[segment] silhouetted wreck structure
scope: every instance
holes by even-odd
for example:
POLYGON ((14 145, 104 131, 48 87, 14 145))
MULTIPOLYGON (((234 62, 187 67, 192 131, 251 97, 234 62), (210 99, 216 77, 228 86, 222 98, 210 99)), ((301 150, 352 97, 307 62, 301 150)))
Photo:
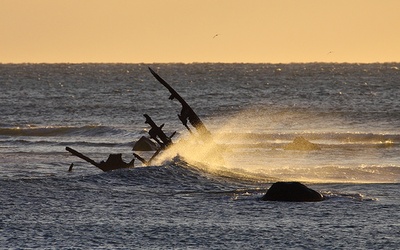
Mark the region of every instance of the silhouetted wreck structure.
MULTIPOLYGON (((168 137, 161 128, 165 127, 163 123, 161 126, 157 126, 150 116, 146 114, 143 115, 146 119, 145 123, 149 124, 152 127, 149 131, 150 138, 157 142, 158 146, 159 145, 152 157, 148 160, 146 160, 142 157, 135 153, 133 153, 134 156, 144 164, 146 165, 150 164, 153 159, 163 150, 164 150, 173 144, 172 139, 172 137, 176 134, 176 130, 171 136, 168 137)), ((133 148, 133 152, 135 149, 136 143, 133 148)), ((146 139, 141 139, 144 140, 146 139)))
MULTIPOLYGON (((158 126, 149 115, 144 114, 145 119, 145 123, 149 124, 151 128, 148 133, 150 137, 150 139, 146 137, 141 137, 137 143, 133 146, 133 151, 156 151, 148 161, 136 153, 133 153, 134 157, 129 163, 122 161, 122 154, 110 154, 106 161, 97 162, 81 153, 67 146, 66 150, 78 157, 88 162, 104 171, 109 171, 124 168, 129 168, 134 167, 134 162, 135 158, 142 162, 144 165, 148 165, 159 153, 172 145, 172 138, 176 133, 175 131, 171 136, 167 136, 162 129, 163 129, 164 125, 158 126), (152 140, 156 142, 155 144, 152 140)), ((179 119, 192 135, 194 133, 189 126, 188 122, 196 129, 201 139, 205 142, 212 142, 211 134, 198 116, 189 105, 169 84, 150 68, 149 69, 152 74, 162 85, 168 89, 171 94, 169 98, 171 100, 175 99, 179 101, 182 106, 182 110, 178 116, 179 119)), ((68 171, 72 171, 73 165, 72 163, 68 171)))
MULTIPOLYGON (((173 100, 175 99, 179 101, 182 106, 180 114, 178 114, 178 118, 191 134, 194 133, 187 123, 189 123, 195 128, 199 135, 200 139, 206 142, 212 142, 211 134, 199 117, 193 110, 189 104, 162 78, 155 72, 149 67, 150 71, 153 75, 163 86, 167 88, 171 95, 168 99, 173 100)), ((146 119, 146 123, 150 125, 151 129, 149 132, 150 138, 157 142, 159 146, 158 150, 154 154, 151 158, 147 161, 140 156, 134 152, 134 156, 144 164, 146 165, 150 164, 153 159, 163 150, 167 148, 173 144, 171 138, 175 135, 175 131, 169 138, 162 130, 164 124, 157 126, 151 118, 147 114, 143 114, 146 119)))
MULTIPOLYGON (((104 171, 109 171, 122 168, 129 168, 134 167, 134 162, 135 158, 133 158, 131 162, 127 163, 122 160, 122 154, 110 154, 107 160, 99 162, 99 163, 77 151, 69 147, 66 147, 67 152, 68 151, 74 155, 90 163, 95 166, 104 171)), ((73 164, 72 166, 72 163, 68 171, 72 171, 73 164)))
POLYGON ((150 68, 149 69, 150 71, 157 80, 164 86, 168 89, 171 95, 169 98, 171 100, 175 99, 179 101, 182 106, 182 110, 178 116, 179 119, 182 123, 189 131, 191 133, 193 133, 189 126, 188 125, 188 121, 198 132, 202 139, 203 139, 207 140, 211 138, 211 134, 204 124, 198 116, 188 104, 170 85, 156 73, 150 68))

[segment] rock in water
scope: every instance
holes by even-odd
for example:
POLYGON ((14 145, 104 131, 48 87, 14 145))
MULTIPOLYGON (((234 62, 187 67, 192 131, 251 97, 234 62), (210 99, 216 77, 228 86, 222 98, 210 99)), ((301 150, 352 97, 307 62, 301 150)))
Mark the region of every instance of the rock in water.
POLYGON ((271 201, 282 201, 303 202, 313 202, 320 201, 324 200, 324 196, 316 191, 307 187, 299 182, 277 182, 272 185, 267 192, 262 198, 262 200, 271 201))
POLYGON ((316 144, 310 142, 303 137, 299 136, 300 137, 296 137, 292 143, 290 143, 283 148, 286 150, 307 150, 305 151, 312 150, 320 150, 321 148, 316 144))

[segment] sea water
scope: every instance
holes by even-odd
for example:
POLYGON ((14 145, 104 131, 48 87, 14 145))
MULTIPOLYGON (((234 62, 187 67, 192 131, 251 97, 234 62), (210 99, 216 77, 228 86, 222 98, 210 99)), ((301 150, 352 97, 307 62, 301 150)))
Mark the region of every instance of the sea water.
MULTIPOLYGON (((0 249, 11 249, 246 249, 398 249, 400 245, 400 131, 400 64, 331 64, 312 63, 302 64, 0 64, 0 249), (110 153, 120 153, 127 163, 133 158, 132 147, 141 136, 146 136, 150 128, 142 114, 148 114, 169 135, 178 132, 172 139, 175 146, 161 154, 147 167, 136 161, 135 168, 105 172, 67 152, 64 147, 70 147, 99 162, 106 159, 110 153), (197 140, 178 120, 181 106, 176 100, 169 100, 170 93, 148 71, 149 66, 174 87, 200 117, 213 136, 213 146, 205 143, 181 144, 186 141, 197 140), (275 181, 300 181, 328 197, 325 201, 314 203, 268 202, 260 199, 275 181), (284 150, 285 146, 300 136, 322 148, 314 151, 284 150), (68 172, 71 162, 75 166, 68 172)), ((136 152, 148 160, 152 152, 136 152)))

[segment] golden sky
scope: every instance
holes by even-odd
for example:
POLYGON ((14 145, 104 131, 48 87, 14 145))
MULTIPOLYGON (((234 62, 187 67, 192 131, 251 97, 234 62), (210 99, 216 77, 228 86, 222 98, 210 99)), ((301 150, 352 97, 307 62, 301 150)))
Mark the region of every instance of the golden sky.
POLYGON ((311 62, 400 62, 400 0, 221 0, 0 0, 0 63, 43 62, 51 63, 64 62, 122 62, 127 63, 178 62, 263 62, 268 63, 311 62))

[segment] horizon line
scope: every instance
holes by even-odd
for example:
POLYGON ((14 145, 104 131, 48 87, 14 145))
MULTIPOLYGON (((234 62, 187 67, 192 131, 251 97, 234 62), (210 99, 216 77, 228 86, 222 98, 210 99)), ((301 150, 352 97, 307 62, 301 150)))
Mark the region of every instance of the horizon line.
POLYGON ((197 61, 189 62, 177 62, 179 61, 173 62, 174 61, 168 62, 126 62, 118 61, 100 62, 92 61, 70 62, 45 62, 47 61, 39 62, 32 62, 26 61, 28 62, 0 62, 0 64, 389 64, 393 63, 395 64, 400 63, 400 61, 381 61, 361 62, 353 61, 355 62, 343 61, 304 61, 282 62, 226 62, 222 61, 218 62, 211 62, 213 61, 205 62, 195 62, 197 61))

